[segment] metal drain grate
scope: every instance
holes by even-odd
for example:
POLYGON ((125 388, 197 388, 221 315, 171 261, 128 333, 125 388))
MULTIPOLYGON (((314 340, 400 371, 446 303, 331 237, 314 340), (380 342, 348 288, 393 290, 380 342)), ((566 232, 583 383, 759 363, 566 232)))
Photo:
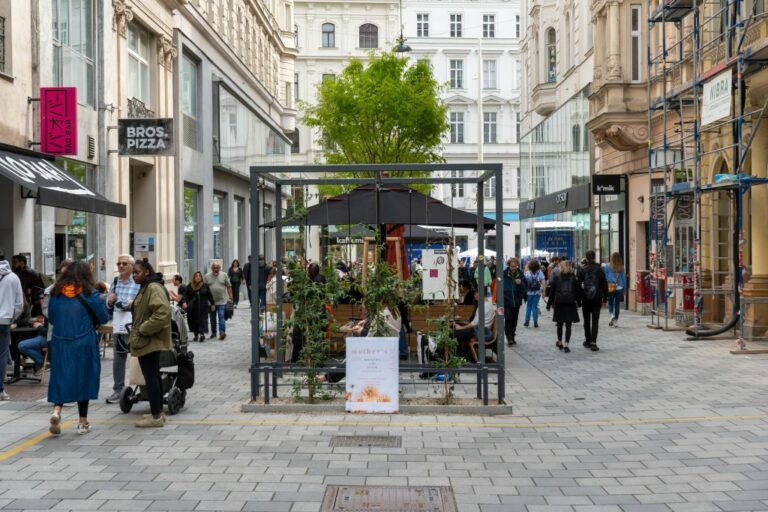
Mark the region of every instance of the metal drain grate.
POLYGON ((378 447, 397 448, 401 447, 401 436, 334 436, 331 441, 331 447, 378 447))
POLYGON ((420 487, 393 486, 387 487, 364 486, 327 486, 323 502, 319 512, 458 512, 454 495, 451 488, 434 486, 420 487))

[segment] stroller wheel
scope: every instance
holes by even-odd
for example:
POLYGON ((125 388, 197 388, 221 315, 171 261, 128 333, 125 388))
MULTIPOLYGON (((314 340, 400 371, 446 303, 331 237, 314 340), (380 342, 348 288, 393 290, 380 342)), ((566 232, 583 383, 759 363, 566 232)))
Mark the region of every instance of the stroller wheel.
POLYGON ((121 391, 119 397, 119 407, 123 413, 128 413, 131 411, 134 401, 134 391, 132 387, 126 385, 121 391))
POLYGON ((169 390, 167 398, 167 406, 169 415, 176 415, 183 406, 182 392, 179 388, 174 386, 169 390))

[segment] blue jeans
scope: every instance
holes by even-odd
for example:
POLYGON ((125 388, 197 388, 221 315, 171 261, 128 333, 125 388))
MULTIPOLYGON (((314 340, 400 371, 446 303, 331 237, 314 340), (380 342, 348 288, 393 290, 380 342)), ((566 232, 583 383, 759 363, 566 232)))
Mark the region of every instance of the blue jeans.
POLYGON ((538 306, 541 295, 538 293, 531 295, 529 293, 526 307, 525 318, 525 323, 529 323, 531 315, 532 316, 534 323, 538 323, 538 318, 539 314, 538 310, 538 306))
POLYGON ((621 308, 621 304, 623 296, 623 290, 617 290, 614 292, 608 294, 607 300, 609 313, 614 316, 612 318, 618 319, 621 308))
POLYGON ((215 336, 217 332, 223 334, 226 332, 225 315, 225 305, 216 305, 215 310, 210 312, 211 334, 215 336), (218 323, 218 330, 217 327, 217 321, 218 323))
POLYGON ((0 325, 0 368, 3 370, 0 373, 0 392, 4 391, 5 372, 10 358, 9 345, 10 347, 10 325, 0 325))
POLYGON ((266 299, 267 301, 266 292, 266 288, 259 288, 258 293, 259 299, 259 303, 260 311, 265 311, 266 307, 266 299))
POLYGON ((42 348, 44 348, 46 340, 44 336, 37 336, 37 337, 21 341, 18 346, 19 352, 24 356, 31 358, 37 366, 42 366, 44 362, 44 358, 42 352, 42 348))

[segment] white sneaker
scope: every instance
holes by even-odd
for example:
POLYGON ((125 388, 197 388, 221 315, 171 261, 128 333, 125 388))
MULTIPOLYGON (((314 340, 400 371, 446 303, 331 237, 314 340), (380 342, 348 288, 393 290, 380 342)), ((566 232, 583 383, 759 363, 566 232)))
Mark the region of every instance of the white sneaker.
POLYGON ((612 319, 610 320, 608 325, 611 327, 615 326, 614 325, 615 320, 614 318, 610 318, 612 319))
POLYGON ((614 327, 618 327, 618 319, 614 319, 613 322, 612 326, 614 327))
POLYGON ((10 396, 4 391, 0 391, 0 401, 5 401, 10 400, 10 396))

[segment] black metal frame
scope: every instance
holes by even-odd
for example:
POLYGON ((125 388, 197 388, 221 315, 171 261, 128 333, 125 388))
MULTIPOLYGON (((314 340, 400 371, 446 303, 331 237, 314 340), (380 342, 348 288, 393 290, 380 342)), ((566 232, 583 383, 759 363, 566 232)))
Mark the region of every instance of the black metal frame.
MULTIPOLYGON (((276 396, 278 375, 285 373, 330 372, 339 367, 306 368, 284 363, 282 347, 283 268, 281 256, 282 238, 282 185, 351 185, 376 184, 378 188, 386 184, 477 184, 477 213, 478 255, 484 254, 484 203, 483 184, 494 177, 497 183, 495 200, 496 222, 496 246, 504 249, 502 163, 477 163, 473 164, 392 164, 269 166, 251 166, 250 174, 251 253, 256 262, 260 251, 260 231, 262 227, 259 219, 260 205, 259 189, 267 182, 273 183, 277 202, 274 243, 276 247, 276 334, 275 339, 276 361, 268 363, 260 362, 260 300, 258 292, 253 294, 255 300, 251 309, 251 337, 252 361, 250 369, 251 379, 251 399, 256 400, 264 386, 265 403, 269 403, 271 377, 272 395, 276 396), (456 178, 447 177, 399 178, 384 174, 397 171, 482 171, 481 176, 456 178), (374 177, 329 178, 324 175, 341 172, 360 172, 374 177), (282 175, 323 173, 319 178, 287 177, 282 175)), ((488 404, 488 374, 496 374, 498 400, 502 401, 505 395, 504 314, 496 314, 498 363, 485 363, 486 346, 483 323, 478 322, 476 338, 478 342, 478 364, 455 369, 440 369, 428 364, 404 364, 399 367, 399 373, 475 373, 477 377, 477 398, 488 404)), ((504 303, 503 276, 497 272, 497 310, 503 311, 504 303)), ((479 258, 478 288, 482 290, 489 283, 484 283, 484 260, 479 258)), ((259 277, 258 264, 251 264, 251 282, 258 287, 259 277)), ((485 301, 480 300, 477 315, 484 319, 485 301)), ((376 197, 377 219, 379 215, 379 193, 376 197)))

